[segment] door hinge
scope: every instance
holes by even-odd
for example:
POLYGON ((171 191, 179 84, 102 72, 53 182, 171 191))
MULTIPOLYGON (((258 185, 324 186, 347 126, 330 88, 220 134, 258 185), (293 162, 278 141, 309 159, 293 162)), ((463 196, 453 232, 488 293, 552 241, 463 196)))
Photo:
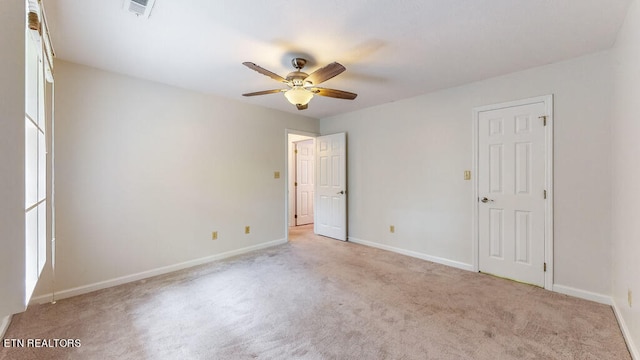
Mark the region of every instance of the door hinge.
POLYGON ((545 273, 547 270, 547 263, 545 262, 543 266, 543 269, 545 273))
POLYGON ((297 182, 294 182, 294 186, 298 186, 297 182))
POLYGON ((294 217, 296 220, 298 216, 297 215, 296 213, 294 216, 294 217))
POLYGON ((546 126, 547 124, 547 116, 540 116, 539 118, 543 120, 543 126, 546 126))
POLYGON ((296 148, 294 151, 294 154, 297 154, 298 152, 298 151, 296 148))
POLYGON ((544 199, 547 199, 547 190, 545 190, 544 189, 543 194, 544 199))

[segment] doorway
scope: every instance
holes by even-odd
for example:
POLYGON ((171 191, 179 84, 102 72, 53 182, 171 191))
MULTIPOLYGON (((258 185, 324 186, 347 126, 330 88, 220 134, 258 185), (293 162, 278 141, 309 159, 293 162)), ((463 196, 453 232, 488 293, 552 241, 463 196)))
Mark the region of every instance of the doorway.
MULTIPOLYGON (((298 215, 298 204, 304 200, 298 197, 298 193, 296 183, 310 183, 313 186, 315 174, 313 173, 311 179, 303 179, 303 181, 298 182, 298 170, 302 167, 296 162, 303 157, 297 157, 295 151, 299 144, 303 146, 310 144, 311 150, 315 149, 315 134, 300 132, 289 130, 287 133, 287 198, 286 202, 287 208, 287 233, 292 228, 301 225, 301 222, 309 221, 312 225, 315 205, 314 202, 314 189, 307 186, 302 186, 301 189, 307 192, 306 196, 312 195, 306 201, 305 205, 307 214, 303 217, 299 223, 296 215, 298 215), (307 193, 311 190, 311 194, 307 193)), ((315 160, 313 156, 305 160, 305 167, 311 167, 306 174, 308 177, 309 171, 313 172, 315 167, 315 160)))
POLYGON ((474 270, 551 289, 552 279, 553 228, 552 223, 553 198, 552 183, 553 176, 552 121, 553 97, 549 95, 542 97, 486 106, 474 109, 473 123, 474 139, 474 201, 474 270))
POLYGON ((315 144, 314 139, 307 139, 293 142, 293 155, 294 159, 293 164, 295 168, 294 173, 294 195, 295 199, 294 212, 294 220, 295 226, 314 224, 314 203, 315 183, 314 179, 315 157, 315 144))
POLYGON ((303 223, 296 220, 302 216, 296 203, 306 206, 306 211, 312 213, 305 223, 314 225, 314 233, 320 235, 347 242, 347 193, 346 170, 346 132, 320 136, 312 134, 290 130, 286 130, 286 142, 287 155, 286 159, 287 183, 286 188, 285 211, 287 218, 285 225, 285 233, 289 239, 289 230, 303 223), (295 149, 300 146, 308 146, 309 152, 313 152, 313 156, 308 156, 305 165, 308 169, 306 175, 313 183, 313 187, 307 188, 307 194, 311 188, 314 194, 306 199, 306 205, 296 188, 298 169, 303 165, 297 165, 295 149), (306 140, 311 140, 313 144, 308 144, 306 140))

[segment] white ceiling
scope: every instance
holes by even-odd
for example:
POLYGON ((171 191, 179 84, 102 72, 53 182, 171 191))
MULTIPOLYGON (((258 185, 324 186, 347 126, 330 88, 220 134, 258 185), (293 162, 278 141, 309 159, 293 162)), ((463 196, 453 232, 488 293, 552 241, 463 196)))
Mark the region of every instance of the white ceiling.
POLYGON ((139 18, 123 9, 122 0, 44 0, 57 58, 64 60, 234 99, 240 101, 317 118, 323 118, 491 77, 563 60, 610 48, 623 21, 630 0, 339 0, 242 0, 157 0, 149 19, 139 18), (243 66, 242 62, 251 61, 282 76, 293 70, 289 60, 299 54, 310 60, 304 70, 308 73, 335 60, 348 69, 320 86, 358 93, 358 98, 352 101, 315 96, 307 110, 299 111, 280 94, 275 94, 246 98, 242 93, 278 88, 282 85, 243 66))

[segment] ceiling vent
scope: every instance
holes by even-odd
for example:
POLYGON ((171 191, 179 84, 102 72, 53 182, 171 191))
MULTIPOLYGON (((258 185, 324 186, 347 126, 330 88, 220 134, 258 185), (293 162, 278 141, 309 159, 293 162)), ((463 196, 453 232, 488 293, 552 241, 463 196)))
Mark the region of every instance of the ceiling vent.
POLYGON ((123 8, 139 17, 148 18, 154 5, 155 0, 124 0, 123 4, 123 8))

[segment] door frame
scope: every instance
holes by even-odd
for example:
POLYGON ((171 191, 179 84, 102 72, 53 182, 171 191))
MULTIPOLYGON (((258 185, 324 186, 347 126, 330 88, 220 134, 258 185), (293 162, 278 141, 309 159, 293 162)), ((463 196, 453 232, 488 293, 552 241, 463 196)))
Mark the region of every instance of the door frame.
MULTIPOLYGON (((290 191, 290 174, 289 170, 290 166, 289 157, 290 153, 289 148, 290 141, 289 139, 289 135, 298 135, 305 136, 316 139, 320 134, 311 132, 299 130, 291 129, 285 129, 284 139, 285 155, 284 180, 284 227, 285 239, 288 243, 289 239, 289 200, 291 195, 289 189, 290 191)), ((315 200, 314 202, 314 214, 315 212, 315 200)))
POLYGON ((553 284, 553 248, 553 204, 554 200, 553 181, 553 126, 554 122, 553 109, 553 94, 535 97, 513 101, 477 107, 473 109, 472 120, 472 151, 473 157, 472 168, 473 190, 472 207, 473 211, 472 220, 472 246, 473 272, 479 272, 479 201, 478 180, 477 176, 479 167, 478 160, 479 153, 478 128, 479 117, 480 113, 509 107, 513 107, 541 102, 545 104, 546 117, 545 136, 545 186, 547 193, 547 201, 545 202, 544 257, 546 265, 546 271, 544 275, 544 288, 548 290, 552 290, 553 284))

